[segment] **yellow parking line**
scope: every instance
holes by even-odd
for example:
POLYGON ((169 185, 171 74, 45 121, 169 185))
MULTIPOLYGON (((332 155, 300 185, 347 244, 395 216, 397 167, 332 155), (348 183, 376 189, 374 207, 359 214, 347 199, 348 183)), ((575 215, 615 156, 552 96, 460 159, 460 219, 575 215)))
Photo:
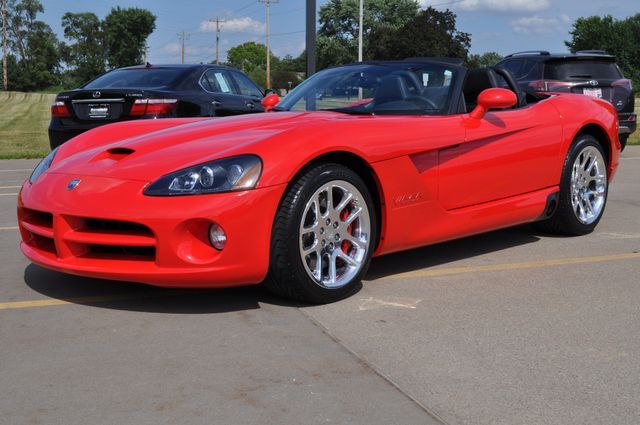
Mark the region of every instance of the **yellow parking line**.
POLYGON ((135 293, 115 295, 93 296, 69 298, 65 300, 57 299, 32 300, 0 303, 0 310, 17 309, 56 306, 74 304, 91 304, 107 302, 119 301, 136 300, 150 298, 161 298, 198 293, 193 290, 174 290, 169 292, 155 293, 135 293))
POLYGON ((421 270, 393 275, 387 277, 394 279, 403 279, 417 277, 432 277, 483 272, 517 270, 555 266, 604 262, 635 259, 640 259, 640 253, 627 253, 621 254, 598 256, 558 259, 511 263, 477 266, 429 269, 427 270, 421 270))
POLYGON ((0 172, 26 172, 33 171, 33 169, 2 169, 0 172))
POLYGON ((4 193, 0 194, 0 196, 16 196, 19 194, 17 193, 4 193))
MULTIPOLYGON (((590 263, 595 263, 636 259, 640 259, 640 253, 625 253, 621 254, 560 259, 524 262, 497 264, 493 265, 447 268, 423 270, 392 275, 387 277, 393 279, 404 279, 416 277, 431 277, 496 271, 515 270, 590 263)), ((147 293, 143 294, 139 293, 71 298, 65 300, 53 299, 20 301, 0 303, 0 310, 33 308, 74 304, 87 304, 127 300, 168 297, 199 293, 192 290, 184 290, 151 294, 147 293)))
POLYGON ((22 187, 23 186, 0 186, 0 189, 18 189, 22 187))
POLYGON ((6 231, 17 230, 20 228, 17 226, 7 226, 5 227, 0 227, 0 231, 6 231))

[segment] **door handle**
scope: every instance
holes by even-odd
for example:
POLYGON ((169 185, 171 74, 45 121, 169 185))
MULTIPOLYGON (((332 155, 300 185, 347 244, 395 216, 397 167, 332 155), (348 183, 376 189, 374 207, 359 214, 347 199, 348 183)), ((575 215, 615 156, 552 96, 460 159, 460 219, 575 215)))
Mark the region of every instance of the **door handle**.
POLYGON ((214 100, 210 103, 215 107, 219 107, 223 104, 221 102, 217 100, 214 100))
POLYGON ((257 106, 254 103, 248 102, 247 101, 246 105, 249 109, 253 109, 257 106))

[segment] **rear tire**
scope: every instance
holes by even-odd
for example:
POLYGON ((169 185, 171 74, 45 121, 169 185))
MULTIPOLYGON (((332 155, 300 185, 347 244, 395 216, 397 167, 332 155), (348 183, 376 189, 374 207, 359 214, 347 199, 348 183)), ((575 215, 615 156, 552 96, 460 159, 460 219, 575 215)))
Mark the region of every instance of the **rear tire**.
POLYGON ((619 136, 619 140, 621 145, 621 151, 624 151, 625 147, 626 147, 629 136, 628 134, 624 135, 619 136))
POLYGON ((373 201, 365 183, 354 171, 339 164, 326 163, 317 165, 307 171, 292 184, 286 193, 278 209, 272 232, 269 274, 265 283, 268 289, 278 295, 296 300, 320 304, 333 302, 352 295, 361 288, 361 279, 367 273, 377 236, 377 219, 373 201))
POLYGON ((547 233, 577 236, 591 233, 600 221, 605 209, 608 192, 608 166, 603 148, 592 135, 579 135, 574 141, 565 160, 561 181, 557 208, 551 218, 534 224, 539 231, 547 233))

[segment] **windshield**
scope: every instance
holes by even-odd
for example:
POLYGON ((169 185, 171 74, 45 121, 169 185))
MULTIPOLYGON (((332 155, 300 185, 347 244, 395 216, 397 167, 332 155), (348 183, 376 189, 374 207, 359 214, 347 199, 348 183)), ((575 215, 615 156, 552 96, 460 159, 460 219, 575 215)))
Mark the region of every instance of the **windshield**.
POLYGON ((277 110, 302 111, 334 111, 358 114, 424 114, 437 115, 444 114, 448 107, 452 88, 457 76, 456 69, 445 64, 433 63, 414 64, 390 63, 388 64, 365 64, 340 67, 322 71, 311 77, 285 97, 278 105, 277 110))
POLYGON ((176 68, 135 68, 131 69, 124 69, 111 71, 99 77, 85 85, 84 88, 91 89, 122 88, 153 88, 169 86, 186 72, 189 72, 184 69, 176 68))

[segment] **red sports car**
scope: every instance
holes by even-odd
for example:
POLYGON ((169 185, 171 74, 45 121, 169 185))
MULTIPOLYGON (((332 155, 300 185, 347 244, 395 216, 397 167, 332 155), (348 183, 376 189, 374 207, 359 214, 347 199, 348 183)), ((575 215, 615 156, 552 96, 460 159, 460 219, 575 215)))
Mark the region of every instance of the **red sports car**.
MULTIPOLYGON (((20 192, 18 211, 22 251, 32 262, 58 271, 90 277, 139 282, 166 287, 223 287, 264 283, 276 294, 317 303, 332 302, 356 292, 372 257, 534 221, 549 232, 579 235, 591 232, 601 219, 606 203, 608 186, 618 166, 620 147, 615 109, 608 102, 572 94, 539 95, 523 94, 507 70, 486 68, 468 70, 452 60, 418 60, 362 63, 325 70, 308 79, 266 114, 215 119, 173 119, 118 123, 86 132, 54 151, 39 164, 20 192)), ((264 101, 268 109, 278 101, 273 96, 264 101)))

